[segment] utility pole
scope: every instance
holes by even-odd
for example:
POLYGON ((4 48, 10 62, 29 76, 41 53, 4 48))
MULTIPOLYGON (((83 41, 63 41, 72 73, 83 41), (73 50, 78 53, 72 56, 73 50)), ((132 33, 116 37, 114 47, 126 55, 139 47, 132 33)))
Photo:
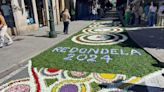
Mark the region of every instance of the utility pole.
POLYGON ((52 38, 56 38, 57 36, 57 35, 55 31, 55 27, 54 20, 53 11, 52 0, 49 0, 49 5, 50 3, 49 8, 49 19, 50 17, 49 21, 50 27, 49 37, 52 38))

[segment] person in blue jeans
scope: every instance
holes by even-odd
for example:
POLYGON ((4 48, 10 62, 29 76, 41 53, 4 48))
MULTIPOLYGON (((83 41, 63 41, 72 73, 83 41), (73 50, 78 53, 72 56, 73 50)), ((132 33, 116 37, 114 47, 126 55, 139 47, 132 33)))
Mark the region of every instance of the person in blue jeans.
POLYGON ((144 8, 145 18, 146 23, 148 24, 148 19, 149 11, 149 7, 150 7, 148 3, 147 3, 144 8))
POLYGON ((150 12, 149 15, 149 23, 148 21, 149 25, 148 23, 149 26, 154 26, 155 24, 156 13, 152 12, 150 12))
POLYGON ((151 5, 149 9, 148 20, 148 25, 150 26, 154 26, 156 22, 155 23, 156 18, 156 14, 157 8, 154 4, 155 3, 151 2, 151 5))
POLYGON ((69 24, 70 18, 71 20, 70 14, 68 9, 65 9, 62 15, 63 22, 64 28, 63 30, 64 34, 68 34, 68 30, 69 24))

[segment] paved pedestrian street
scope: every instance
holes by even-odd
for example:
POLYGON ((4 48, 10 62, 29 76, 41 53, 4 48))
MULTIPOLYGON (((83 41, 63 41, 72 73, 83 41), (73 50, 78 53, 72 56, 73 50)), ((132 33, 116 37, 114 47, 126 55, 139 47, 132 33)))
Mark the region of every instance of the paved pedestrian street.
POLYGON ((162 68, 155 66, 158 61, 145 51, 136 44, 128 35, 125 29, 119 26, 116 27, 112 26, 113 20, 109 21, 97 21, 93 23, 67 39, 51 48, 43 52, 29 61, 28 68, 29 78, 15 80, 5 84, 0 87, 0 92, 128 92, 148 92, 148 90, 152 90, 153 85, 148 89, 144 87, 149 82, 148 80, 159 74, 163 72, 162 68))

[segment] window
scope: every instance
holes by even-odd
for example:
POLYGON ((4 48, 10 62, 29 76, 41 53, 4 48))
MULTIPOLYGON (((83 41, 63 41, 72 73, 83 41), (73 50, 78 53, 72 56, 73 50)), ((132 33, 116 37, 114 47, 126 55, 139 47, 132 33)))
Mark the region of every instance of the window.
POLYGON ((25 2, 25 8, 26 12, 25 10, 27 20, 26 21, 29 25, 32 24, 36 23, 35 22, 34 14, 33 9, 32 0, 27 0, 23 1, 25 2))

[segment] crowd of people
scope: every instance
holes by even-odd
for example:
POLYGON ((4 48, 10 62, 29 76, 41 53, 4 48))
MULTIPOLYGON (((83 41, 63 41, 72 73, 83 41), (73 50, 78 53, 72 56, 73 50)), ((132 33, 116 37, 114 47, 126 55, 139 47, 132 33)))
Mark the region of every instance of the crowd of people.
POLYGON ((99 19, 104 16, 104 15, 106 11, 107 10, 111 10, 113 6, 113 4, 108 0, 106 0, 102 2, 95 0, 94 0, 90 3, 89 12, 90 16, 90 20, 95 20, 99 19))
POLYGON ((159 2, 159 4, 155 4, 154 2, 149 2, 151 3, 144 2, 144 0, 140 1, 142 2, 136 3, 130 3, 130 4, 125 7, 127 8, 122 8, 125 10, 122 13, 122 14, 124 17, 124 22, 126 26, 129 25, 143 25, 143 23, 147 25, 145 26, 164 26, 164 2, 159 2))
POLYGON ((95 2, 92 2, 89 8, 90 20, 95 20, 99 18, 100 17, 99 14, 100 16, 100 11, 101 7, 99 3, 95 2))

